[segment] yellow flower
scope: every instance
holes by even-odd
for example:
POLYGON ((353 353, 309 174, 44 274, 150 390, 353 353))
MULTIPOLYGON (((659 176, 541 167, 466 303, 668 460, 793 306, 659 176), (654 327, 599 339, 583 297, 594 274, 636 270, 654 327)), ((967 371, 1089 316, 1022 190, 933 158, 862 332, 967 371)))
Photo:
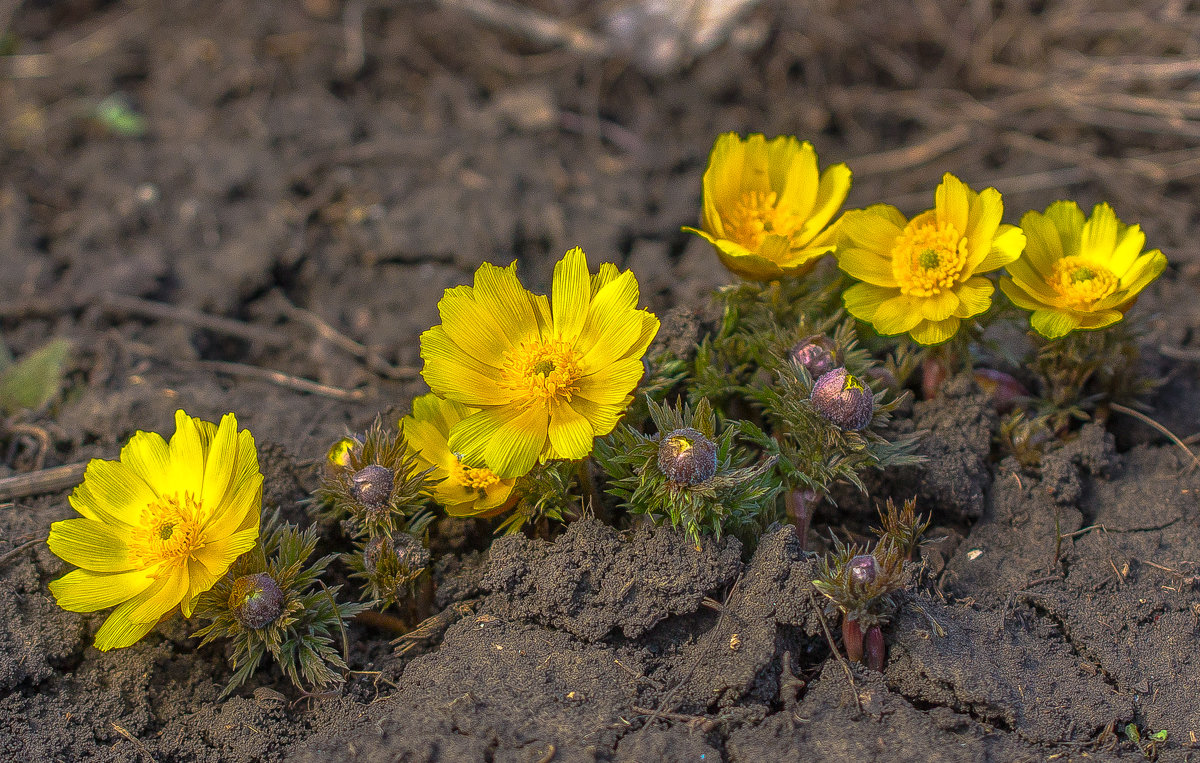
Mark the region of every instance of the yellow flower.
POLYGON ((925 346, 945 342, 957 333, 961 320, 983 313, 990 307, 994 285, 979 274, 991 271, 1018 259, 1026 239, 1020 228, 1001 224, 1003 205, 1000 193, 991 187, 977 193, 948 172, 935 192, 935 206, 908 221, 895 207, 883 204, 847 213, 842 220, 842 240, 837 256, 841 269, 862 282, 851 287, 843 295, 846 308, 855 318, 871 323, 880 334, 890 335, 906 333, 925 346))
POLYGON ((1000 289, 1019 307, 1032 311, 1031 324, 1037 332, 1050 339, 1058 338, 1078 329, 1098 329, 1119 321, 1141 291, 1163 271, 1167 262, 1160 250, 1142 251, 1146 238, 1138 225, 1123 225, 1108 204, 1096 205, 1086 223, 1082 211, 1074 201, 1059 201, 1049 206, 1044 213, 1028 212, 1020 221, 1029 240, 1023 257, 1007 266, 1009 277, 1001 278, 1000 289))
POLYGON ((724 266, 737 275, 750 280, 773 280, 806 273, 820 256, 835 250, 837 228, 829 223, 843 203, 851 185, 851 173, 845 164, 832 165, 819 174, 816 154, 811 144, 786 135, 768 141, 762 134, 754 134, 743 140, 735 133, 725 133, 716 139, 703 180, 702 230, 684 227, 712 242, 724 266))
POLYGON ((118 605, 96 634, 95 646, 103 651, 135 643, 177 606, 190 618, 196 598, 215 584, 238 556, 251 549, 258 538, 262 499, 262 482, 253 437, 249 431, 238 432, 235 415, 227 413, 218 426, 189 416, 181 410, 176 412, 176 431, 169 444, 158 434, 138 431, 121 451, 120 461, 91 460, 82 483, 70 494, 70 504, 82 517, 53 523, 47 543, 52 551, 66 561, 79 567, 49 585, 60 606, 70 611, 88 612, 118 605))
POLYGON ((409 446, 414 449, 421 470, 432 468, 431 477, 441 481, 434 487, 433 497, 451 516, 494 516, 511 507, 516 498, 513 494, 515 479, 501 479, 485 467, 467 466, 449 447, 448 440, 452 426, 478 410, 457 402, 443 399, 434 394, 427 394, 413 400, 413 414, 403 418, 401 424, 409 446))
POLYGON ((555 266, 551 299, 525 290, 516 277, 515 263, 504 269, 485 263, 475 273, 474 286, 448 288, 438 306, 443 323, 422 334, 423 377, 437 395, 480 410, 461 420, 450 429, 449 447, 467 463, 485 465, 503 480, 526 474, 538 460, 583 458, 591 452, 594 438, 611 432, 626 408, 643 373, 642 357, 660 324, 652 314, 638 309, 639 287, 632 272, 619 273, 615 265, 604 264, 596 275, 589 275, 584 252, 575 247, 555 266))

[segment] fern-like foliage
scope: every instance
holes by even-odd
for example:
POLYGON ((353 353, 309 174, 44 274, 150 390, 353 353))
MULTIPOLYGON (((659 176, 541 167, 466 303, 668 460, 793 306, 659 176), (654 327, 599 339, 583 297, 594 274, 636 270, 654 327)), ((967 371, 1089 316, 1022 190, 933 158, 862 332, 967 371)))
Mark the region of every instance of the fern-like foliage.
POLYGON ((345 649, 345 623, 368 605, 337 601, 340 586, 326 587, 319 578, 336 555, 327 555, 307 564, 317 545, 316 529, 311 527, 304 531, 280 521, 277 513, 265 521, 258 546, 237 559, 225 576, 199 598, 195 615, 210 622, 195 634, 202 638, 202 645, 220 638, 230 639, 234 644, 229 660, 234 673, 220 696, 226 696, 240 686, 257 670, 265 656, 270 655, 297 688, 303 690, 327 687, 342 681, 341 672, 347 667, 340 651, 345 649), (243 625, 235 611, 234 586, 239 578, 263 573, 271 577, 283 595, 278 615, 264 627, 250 628, 243 625))
POLYGON ((647 408, 658 433, 647 435, 628 425, 619 426, 613 433, 597 442, 594 457, 608 477, 608 492, 623 501, 623 506, 632 513, 649 515, 656 521, 669 521, 674 527, 683 527, 698 545, 702 534, 710 533, 718 537, 724 532, 752 535, 762 531, 775 517, 775 498, 780 486, 770 477, 774 459, 769 457, 752 465, 751 456, 735 445, 736 427, 727 427, 718 435, 716 417, 708 401, 702 398, 693 411, 687 404, 668 406, 647 400, 647 408), (716 468, 712 476, 695 484, 673 481, 661 468, 659 458, 663 435, 683 429, 694 429, 716 445, 716 468))

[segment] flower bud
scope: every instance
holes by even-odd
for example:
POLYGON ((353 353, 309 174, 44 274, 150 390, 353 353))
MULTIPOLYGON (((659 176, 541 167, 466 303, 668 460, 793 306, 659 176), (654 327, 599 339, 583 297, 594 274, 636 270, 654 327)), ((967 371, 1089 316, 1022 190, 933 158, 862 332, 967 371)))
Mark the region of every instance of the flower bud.
POLYGON ((989 398, 991 403, 1000 413, 1010 412, 1021 399, 1029 397, 1029 391, 1014 377, 1007 373, 987 368, 979 368, 974 370, 973 375, 976 383, 979 387, 989 398))
POLYGON ((713 477, 717 470, 717 445, 695 428, 681 428, 668 433, 660 442, 657 456, 659 469, 673 482, 689 486, 697 485, 713 477))
POLYGON ((350 468, 351 463, 351 456, 355 449, 362 445, 355 437, 346 436, 335 442, 327 452, 326 463, 327 468, 333 471, 350 468))
POLYGON ((239 577, 234 581, 228 604, 235 618, 245 629, 261 629, 273 623, 283 611, 284 595, 274 579, 268 573, 258 573, 239 577))
POLYGON ((364 467, 351 477, 351 493, 353 497, 367 508, 378 508, 384 506, 390 501, 394 486, 394 470, 375 464, 364 467))
POLYGON ((810 376, 814 380, 834 369, 836 364, 833 352, 835 348, 833 342, 826 337, 818 335, 800 342, 794 346, 790 352, 790 359, 807 370, 810 376))
POLYGON ((874 410, 874 398, 869 388, 843 368, 837 368, 823 375, 816 381, 811 396, 812 405, 821 415, 844 430, 855 431, 863 429, 870 423, 874 410))
POLYGON ((409 535, 401 533, 392 538, 385 536, 377 536, 368 541, 363 551, 364 572, 381 587, 393 589, 414 579, 425 569, 430 559, 430 553, 418 540, 409 535))
POLYGON ((859 585, 869 585, 875 581, 880 567, 875 557, 871 554, 857 555, 850 559, 846 567, 847 575, 852 582, 859 585))

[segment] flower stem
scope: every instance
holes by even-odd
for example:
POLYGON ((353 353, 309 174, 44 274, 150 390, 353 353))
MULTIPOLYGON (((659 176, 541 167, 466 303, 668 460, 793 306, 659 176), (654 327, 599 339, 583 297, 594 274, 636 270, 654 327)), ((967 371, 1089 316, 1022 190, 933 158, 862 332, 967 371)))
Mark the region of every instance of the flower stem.
POLYGON ((843 640, 847 658, 853 662, 861 662, 864 654, 863 633, 857 620, 850 619, 844 615, 842 623, 843 640))
POLYGON ((886 652, 883 638, 880 626, 875 625, 868 628, 865 637, 865 655, 866 663, 871 669, 882 672, 884 664, 886 652))
POLYGON ((810 489, 789 489, 785 494, 785 507, 789 519, 797 529, 797 534, 800 540, 801 550, 807 550, 807 537, 811 522, 812 509, 817 497, 815 492, 810 489))

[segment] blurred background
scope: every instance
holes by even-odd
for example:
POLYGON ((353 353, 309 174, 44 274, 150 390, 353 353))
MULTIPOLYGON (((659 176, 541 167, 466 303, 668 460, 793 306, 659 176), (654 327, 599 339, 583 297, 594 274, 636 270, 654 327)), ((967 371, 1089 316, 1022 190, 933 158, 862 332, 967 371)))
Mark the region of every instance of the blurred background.
POLYGON ((707 244, 678 230, 697 221, 701 177, 712 141, 722 131, 792 134, 815 143, 823 164, 846 161, 855 173, 849 207, 889 200, 910 214, 928 206, 941 173, 951 170, 977 189, 992 184, 1004 193, 1007 223, 1058 198, 1112 202, 1124 221, 1140 223, 1173 264, 1150 298, 1177 311, 1159 324, 1160 340, 1186 351, 1195 324, 1197 185, 1200 180, 1200 4, 1178 0, 1139 3, 1038 0, 781 1, 761 0, 423 0, 101 1, 0 0, 0 334, 18 356, 56 334, 76 341, 66 397, 47 429, 60 453, 105 453, 135 428, 168 430, 176 406, 209 418, 233 409, 256 434, 311 456, 334 436, 420 391, 418 336, 434 322, 442 289, 469 281, 479 263, 518 260, 527 285, 546 288, 552 262, 573 246, 636 271, 651 309, 698 303, 714 285, 729 281, 707 244))

